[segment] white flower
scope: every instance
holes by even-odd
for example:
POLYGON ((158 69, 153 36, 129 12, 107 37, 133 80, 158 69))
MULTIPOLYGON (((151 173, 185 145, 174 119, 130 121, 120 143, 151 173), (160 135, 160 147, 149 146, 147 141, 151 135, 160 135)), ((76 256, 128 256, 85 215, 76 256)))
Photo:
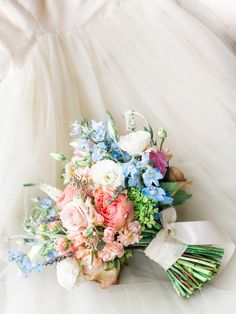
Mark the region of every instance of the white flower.
POLYGON ((128 152, 131 156, 139 154, 141 154, 150 144, 151 137, 149 132, 138 130, 140 131, 132 132, 124 136, 121 136, 118 144, 120 148, 124 151, 128 152))
POLYGON ((111 160, 101 160, 103 161, 99 161, 91 167, 91 175, 94 182, 98 184, 105 186, 109 185, 113 187, 117 187, 123 185, 124 185, 124 176, 122 172, 122 169, 120 165, 111 160))
POLYGON ((75 258, 71 257, 72 258, 67 258, 57 264, 57 278, 58 282, 60 285, 68 290, 71 290, 75 285, 80 272, 79 264, 75 258))
POLYGON ((32 261, 37 261, 35 260, 39 259, 40 256, 38 256, 40 251, 42 247, 42 245, 34 245, 31 249, 28 254, 29 259, 32 261))

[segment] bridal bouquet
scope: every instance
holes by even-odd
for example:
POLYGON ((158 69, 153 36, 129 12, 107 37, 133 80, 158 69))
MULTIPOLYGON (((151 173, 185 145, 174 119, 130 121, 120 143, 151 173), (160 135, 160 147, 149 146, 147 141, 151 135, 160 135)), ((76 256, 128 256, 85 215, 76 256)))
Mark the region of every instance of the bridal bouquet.
MULTIPOLYGON (((198 222, 176 223, 176 212, 174 208, 191 197, 186 190, 190 184, 179 169, 170 165, 171 152, 162 148, 168 133, 163 128, 158 131, 158 139, 155 138, 153 129, 141 114, 129 110, 125 115, 127 135, 119 136, 113 117, 108 112, 106 121, 101 122, 82 120, 73 124, 71 134, 74 138, 71 144, 73 148, 73 156, 69 161, 64 155, 52 153, 52 157, 65 163, 61 176, 65 185, 64 192, 45 184, 38 184, 39 189, 48 194, 47 198, 33 198, 33 206, 24 221, 25 234, 9 238, 24 246, 23 250, 9 252, 8 260, 17 262, 23 276, 27 277, 30 272, 35 271, 39 272, 48 265, 56 263, 58 283, 69 290, 81 280, 98 281, 103 289, 116 283, 122 266, 128 263, 135 249, 144 250, 145 254, 165 269, 179 296, 188 297, 206 282, 212 279, 219 269, 224 253, 224 248, 219 242, 218 230, 209 222, 198 222), (138 114, 145 120, 146 128, 136 131, 135 118, 138 114), (209 230, 211 242, 204 238, 204 227, 209 230)), ((36 184, 25 184, 30 187, 36 184)))

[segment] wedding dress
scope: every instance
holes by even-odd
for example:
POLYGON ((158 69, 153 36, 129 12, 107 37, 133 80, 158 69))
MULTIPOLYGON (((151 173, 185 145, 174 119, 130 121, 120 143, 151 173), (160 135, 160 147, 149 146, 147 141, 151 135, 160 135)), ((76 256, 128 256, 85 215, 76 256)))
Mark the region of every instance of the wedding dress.
POLYGON ((21 185, 27 182, 46 182, 53 185, 59 185, 56 162, 50 159, 49 152, 61 152, 69 156, 69 128, 71 123, 83 116, 99 120, 104 118, 105 109, 111 111, 121 130, 125 130, 122 112, 128 109, 135 109, 144 114, 156 130, 161 126, 168 130, 168 147, 176 154, 173 163, 181 168, 193 183, 193 198, 178 210, 180 220, 212 220, 226 229, 232 239, 236 242, 236 165, 235 161, 236 147, 236 58, 220 39, 201 23, 182 9, 172 0, 17 0, 5 0, 0 3, 0 116, 0 192, 1 206, 0 210, 1 254, 0 309, 3 314, 27 314, 122 313, 131 314, 174 313, 235 314, 236 282, 235 257, 212 283, 188 300, 181 299, 175 293, 163 270, 140 253, 136 254, 130 265, 121 272, 120 284, 102 291, 96 283, 83 283, 70 293, 57 285, 54 267, 48 269, 42 274, 36 274, 27 279, 17 279, 14 266, 6 266, 5 255, 10 244, 3 241, 5 236, 15 234, 22 231, 21 225, 25 212, 29 207, 28 198, 37 194, 37 190, 25 190, 21 185))

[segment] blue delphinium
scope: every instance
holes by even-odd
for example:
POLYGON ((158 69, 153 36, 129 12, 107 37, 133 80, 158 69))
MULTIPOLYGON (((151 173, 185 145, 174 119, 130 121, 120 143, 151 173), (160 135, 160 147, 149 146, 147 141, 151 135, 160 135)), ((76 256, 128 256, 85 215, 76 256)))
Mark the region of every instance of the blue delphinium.
POLYGON ((142 153, 141 158, 141 160, 137 162, 137 168, 147 168, 149 164, 150 159, 149 157, 149 153, 144 153, 146 152, 142 153))
POLYGON ((16 262, 17 266, 20 268, 21 272, 21 276, 26 277, 33 271, 37 272, 41 272, 43 269, 43 265, 39 263, 35 262, 31 262, 31 261, 27 255, 24 252, 20 251, 10 251, 8 254, 8 261, 11 262, 16 262))
POLYGON ((52 200, 49 198, 44 198, 43 200, 42 198, 39 202, 40 206, 44 209, 48 209, 50 208, 52 204, 52 200))
POLYGON ((91 144, 88 139, 84 138, 81 138, 77 140, 70 144, 77 149, 87 153, 89 153, 91 149, 91 144))
POLYGON ((164 205, 172 205, 174 200, 171 196, 171 195, 168 191, 164 193, 166 193, 164 200, 161 201, 161 204, 164 205))
POLYGON ((164 200, 166 195, 164 189, 161 188, 156 186, 149 186, 151 187, 144 188, 142 189, 142 193, 146 196, 147 196, 151 199, 155 201, 162 201, 164 200))
POLYGON ((106 153, 106 151, 107 147, 106 147, 105 143, 101 142, 102 143, 99 143, 93 146, 92 151, 92 159, 93 161, 97 161, 102 160, 106 153))
POLYGON ((132 175, 128 178, 128 185, 129 187, 133 187, 135 186, 139 188, 140 189, 142 188, 142 184, 140 175, 138 172, 132 175))
POLYGON ((93 141, 97 143, 97 142, 101 142, 105 140, 107 135, 107 122, 97 122, 93 120, 92 119, 91 124, 93 130, 91 134, 91 137, 93 141))
POLYGON ((144 183, 146 186, 147 187, 151 187, 153 184, 157 186, 159 185, 159 180, 163 178, 163 176, 158 169, 152 168, 148 168, 142 175, 144 183))

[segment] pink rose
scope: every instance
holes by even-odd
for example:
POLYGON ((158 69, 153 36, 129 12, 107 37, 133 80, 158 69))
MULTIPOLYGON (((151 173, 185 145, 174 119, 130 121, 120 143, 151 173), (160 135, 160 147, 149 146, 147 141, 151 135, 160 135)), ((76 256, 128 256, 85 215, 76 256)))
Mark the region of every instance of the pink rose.
POLYGON ((115 242, 110 243, 106 243, 106 244, 103 249, 98 252, 98 256, 104 261, 111 261, 115 259, 116 257, 121 258, 124 254, 124 249, 122 244, 114 241, 115 242))
POLYGON ((149 154, 149 156, 151 160, 154 167, 158 168, 163 176, 165 176, 167 170, 168 164, 168 162, 166 158, 165 153, 161 151, 156 152, 152 150, 149 154))
POLYGON ((64 208, 60 213, 60 217, 63 225, 66 229, 72 232, 75 231, 79 232, 87 228, 90 221, 91 221, 91 217, 90 216, 89 211, 85 203, 80 199, 75 199, 75 200, 67 204, 64 208))
POLYGON ((54 247, 56 251, 61 252, 67 251, 65 250, 68 248, 68 244, 65 240, 64 238, 59 238, 55 240, 54 243, 54 247))
POLYGON ((111 191, 100 189, 96 191, 95 198, 95 204, 98 211, 103 216, 105 225, 112 227, 116 231, 120 230, 123 227, 129 222, 133 220, 134 216, 134 207, 132 203, 124 193, 120 193, 118 197, 111 203, 109 202, 112 196, 111 191))
POLYGON ((110 243, 114 241, 115 233, 114 229, 110 227, 108 227, 104 230, 104 234, 103 239, 106 243, 110 243))
POLYGON ((56 203, 56 206, 60 209, 62 210, 66 205, 68 203, 72 201, 74 197, 77 193, 74 187, 70 184, 69 183, 62 194, 61 194, 56 203))

